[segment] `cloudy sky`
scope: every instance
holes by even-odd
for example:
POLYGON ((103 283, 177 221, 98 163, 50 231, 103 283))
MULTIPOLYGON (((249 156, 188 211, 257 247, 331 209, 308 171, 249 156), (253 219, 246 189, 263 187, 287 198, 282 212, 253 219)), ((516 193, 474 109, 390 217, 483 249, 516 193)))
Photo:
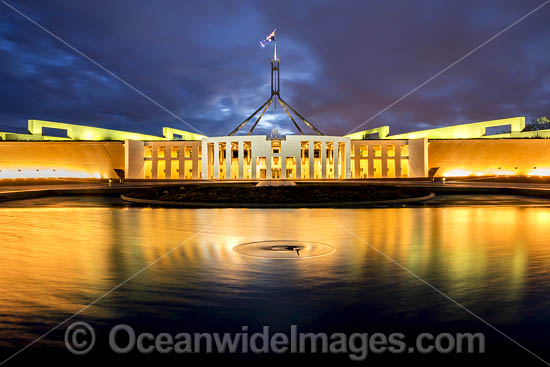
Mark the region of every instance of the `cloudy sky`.
MULTIPOLYGON (((40 119, 159 134, 163 125, 194 131, 165 110, 171 112, 207 136, 226 135, 269 97, 270 79, 269 62, 273 48, 261 49, 257 43, 277 26, 278 32, 278 55, 281 60, 281 95, 325 133, 341 135, 349 132, 405 94, 541 4, 544 0, 481 0, 445 1, 397 0, 269 1, 193 0, 179 1, 97 0, 91 1, 49 0, 39 1, 5 0, 11 5, 161 105, 162 109, 13 10, 0 0, 0 131, 25 131, 26 119, 40 119)), ((550 114, 550 5, 547 5, 402 101, 362 126, 361 130, 389 124, 393 133, 453 124, 519 116, 535 117, 550 114)), ((286 133, 294 133, 291 123, 279 108, 266 116, 257 132, 266 132, 275 127, 286 133)))

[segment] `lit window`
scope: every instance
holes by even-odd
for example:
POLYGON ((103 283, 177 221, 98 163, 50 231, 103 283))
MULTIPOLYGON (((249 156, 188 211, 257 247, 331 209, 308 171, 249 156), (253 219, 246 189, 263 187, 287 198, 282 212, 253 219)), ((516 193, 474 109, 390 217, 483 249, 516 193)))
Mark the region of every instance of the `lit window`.
POLYGON ((147 179, 152 179, 152 161, 145 161, 144 164, 144 178, 147 179))
POLYGON ((383 154, 382 153, 381 145, 374 145, 373 147, 374 153, 374 155, 375 157, 379 157, 383 154))
POLYGON ((144 155, 145 158, 151 158, 152 156, 152 146, 145 146, 144 155))
POLYGON ((409 155, 408 146, 409 145, 401 145, 400 148, 400 155, 403 156, 407 156, 409 155))
POLYGON ((166 154, 166 147, 162 146, 161 145, 158 149, 158 158, 165 158, 166 154))
POLYGON ((388 145, 386 146, 387 152, 387 156, 390 157, 395 157, 395 146, 393 145, 388 145))
POLYGON ((171 157, 174 158, 179 158, 179 146, 173 146, 175 145, 171 146, 171 157))
POLYGON ((402 161, 401 159, 401 177, 406 178, 408 177, 409 173, 409 163, 407 159, 403 159, 402 161))

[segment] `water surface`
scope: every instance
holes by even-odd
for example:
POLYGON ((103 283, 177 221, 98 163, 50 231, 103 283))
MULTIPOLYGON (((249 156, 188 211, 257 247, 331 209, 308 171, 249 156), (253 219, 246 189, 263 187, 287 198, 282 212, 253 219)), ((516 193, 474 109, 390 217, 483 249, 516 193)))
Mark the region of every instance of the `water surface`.
MULTIPOLYGON (((488 352, 517 353, 536 366, 537 360, 379 253, 383 253, 542 357, 550 357, 547 348, 550 317, 550 211, 543 201, 510 197, 485 198, 474 205, 442 198, 435 207, 356 209, 181 209, 127 207, 116 199, 79 199, 71 198, 37 199, 4 205, 0 210, 0 347, 4 358, 161 257, 155 264, 89 308, 75 319, 88 321, 101 332, 123 321, 142 331, 165 332, 177 331, 238 332, 243 324, 258 329, 264 324, 285 332, 293 323, 306 331, 345 332, 405 332, 413 337, 422 332, 482 332, 486 334, 488 352), (320 242, 334 246, 335 252, 327 256, 290 260, 253 258, 239 254, 232 249, 242 243, 277 239, 320 242)), ((63 334, 61 329, 38 342, 33 349, 62 346, 63 334)))

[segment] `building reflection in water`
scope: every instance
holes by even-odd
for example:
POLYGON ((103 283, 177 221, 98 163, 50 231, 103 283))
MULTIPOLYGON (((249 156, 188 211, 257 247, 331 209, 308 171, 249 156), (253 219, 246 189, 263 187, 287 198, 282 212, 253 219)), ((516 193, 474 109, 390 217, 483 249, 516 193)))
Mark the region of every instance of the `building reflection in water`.
POLYGON ((282 307, 294 295, 307 294, 307 300, 293 300, 322 315, 326 304, 374 305, 388 313, 417 313, 429 309, 432 318, 468 318, 463 311, 340 227, 338 223, 459 302, 481 314, 491 314, 495 320, 506 323, 516 322, 524 312, 526 292, 530 282, 539 287, 548 283, 546 268, 550 265, 550 214, 543 208, 495 207, 449 207, 443 208, 326 209, 259 210, 255 209, 224 209, 198 210, 130 208, 0 208, 2 242, 0 256, 0 325, 11 341, 29 339, 37 325, 47 325, 75 312, 175 247, 179 248, 87 311, 88 316, 103 319, 115 319, 132 312, 170 314, 180 307, 188 309, 209 307, 242 313, 243 300, 251 300, 256 310, 245 311, 261 315, 269 307, 262 298, 279 295, 271 302, 282 307), (314 241, 335 245, 335 253, 323 257, 291 261, 250 258, 235 253, 232 249, 240 243, 276 239, 314 241), (189 237, 213 223, 202 233, 185 243, 189 237))

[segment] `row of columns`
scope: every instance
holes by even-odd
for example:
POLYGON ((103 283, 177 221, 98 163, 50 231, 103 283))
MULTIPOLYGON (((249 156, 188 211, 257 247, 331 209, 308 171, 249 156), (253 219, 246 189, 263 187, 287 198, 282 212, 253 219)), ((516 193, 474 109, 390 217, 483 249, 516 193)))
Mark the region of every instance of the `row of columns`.
MULTIPOLYGON (((279 153, 272 153, 271 141, 264 139, 253 139, 259 137, 249 137, 237 140, 217 140, 202 139, 203 156, 202 163, 202 178, 207 179, 211 178, 220 179, 220 145, 225 144, 226 155, 225 168, 225 179, 231 179, 232 143, 238 143, 238 178, 242 179, 244 175, 244 144, 245 140, 251 144, 251 163, 250 167, 252 180, 256 178, 257 164, 257 159, 263 156, 266 160, 266 178, 271 178, 271 157, 277 157, 281 158, 281 178, 286 178, 286 158, 295 158, 296 164, 295 178, 301 178, 301 172, 302 166, 301 161, 302 147, 303 137, 290 141, 282 140, 279 153)), ((314 145, 316 141, 321 141, 321 162, 322 170, 320 178, 327 178, 327 158, 326 153, 327 141, 333 142, 333 154, 335 162, 333 166, 334 178, 339 178, 339 162, 345 170, 344 177, 350 179, 351 172, 350 159, 351 143, 349 139, 330 140, 316 138, 308 141, 309 156, 308 160, 309 178, 314 179, 315 170, 314 145), (341 143, 345 148, 340 152, 341 143)))
POLYGON ((368 168, 367 177, 370 178, 374 177, 374 160, 380 160, 381 164, 381 177, 385 179, 388 175, 388 160, 394 160, 395 172, 395 177, 401 177, 401 158, 407 158, 410 156, 401 156, 401 145, 407 145, 406 141, 401 142, 396 141, 386 144, 382 144, 379 142, 357 141, 352 143, 354 151, 354 178, 361 178, 360 173, 360 166, 361 160, 368 160, 368 168), (394 146, 395 155, 392 157, 388 157, 387 150, 388 145, 394 146), (360 153, 360 147, 367 147, 367 157, 362 157, 360 153), (375 145, 380 146, 381 153, 380 156, 375 156, 375 145))
POLYGON ((168 144, 164 142, 160 143, 154 142, 150 142, 146 144, 151 146, 152 152, 151 158, 152 164, 152 170, 151 175, 153 179, 158 178, 158 160, 165 160, 165 178, 171 178, 172 160, 179 160, 179 178, 182 179, 185 177, 185 161, 192 161, 192 179, 200 179, 198 172, 199 172, 199 144, 194 144, 172 143, 168 144), (172 146, 177 146, 179 150, 178 158, 172 158, 171 153, 172 146), (191 157, 185 157, 185 146, 191 146, 192 150, 191 157), (165 147, 165 158, 158 158, 158 151, 161 147, 165 147))

